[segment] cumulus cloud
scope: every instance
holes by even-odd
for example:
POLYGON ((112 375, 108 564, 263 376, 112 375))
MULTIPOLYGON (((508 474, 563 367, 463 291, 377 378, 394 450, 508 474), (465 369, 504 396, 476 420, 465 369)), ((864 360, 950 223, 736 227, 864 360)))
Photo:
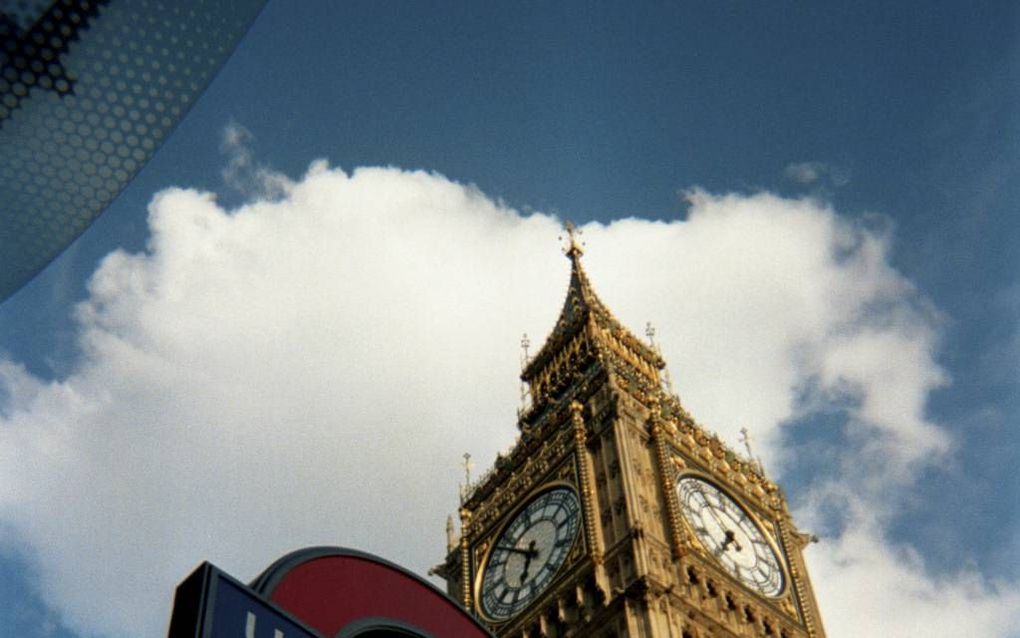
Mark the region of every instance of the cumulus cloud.
MULTIPOLYGON (((158 635, 164 630, 174 584, 206 558, 242 578, 253 576, 276 557, 297 547, 317 544, 348 545, 381 554, 422 572, 443 557, 445 515, 455 508, 460 453, 487 460, 514 441, 519 337, 526 331, 535 343, 550 330, 562 302, 569 266, 555 247, 560 223, 546 214, 524 215, 436 174, 376 168, 344 172, 316 162, 302 179, 236 210, 223 210, 210 195, 185 189, 164 190, 150 204, 151 239, 145 253, 110 253, 90 280, 88 297, 77 309, 81 355, 70 374, 56 382, 35 378, 13 361, 0 364, 0 519, 38 568, 42 594, 80 630, 117 636, 158 635)), ((652 320, 681 397, 697 418, 732 442, 743 425, 757 432, 768 464, 779 469, 797 461, 783 454, 781 429, 835 398, 852 397, 849 427, 861 434, 843 453, 845 463, 878 452, 896 454, 905 469, 950 449, 945 433, 924 418, 924 396, 946 379, 932 358, 938 327, 916 292, 887 262, 887 238, 846 221, 818 201, 692 192, 688 220, 668 223, 632 219, 585 227, 587 269, 600 296, 632 329, 652 320)), ((903 599, 922 611, 942 604, 919 560, 896 562, 896 552, 880 542, 863 563, 845 559, 880 520, 852 522, 817 569, 825 580, 882 568, 883 601, 903 599)), ((975 635, 1002 636, 1000 607, 1013 599, 966 574, 944 590, 991 611, 980 616, 975 635)), ((856 635, 848 601, 825 589, 830 636, 856 635)), ((907 485, 911 470, 878 468, 907 485)), ((892 631, 872 635, 927 635, 892 631)))
POLYGON ((812 545, 808 551, 808 562, 814 587, 829 634, 836 636, 877 636, 903 638, 922 636, 961 636, 966 635, 1000 637, 1015 636, 1020 623, 1020 589, 1012 584, 989 582, 975 571, 966 571, 947 577, 926 576, 927 570, 921 557, 909 547, 894 547, 885 542, 872 517, 863 514, 838 537, 821 545, 812 545))

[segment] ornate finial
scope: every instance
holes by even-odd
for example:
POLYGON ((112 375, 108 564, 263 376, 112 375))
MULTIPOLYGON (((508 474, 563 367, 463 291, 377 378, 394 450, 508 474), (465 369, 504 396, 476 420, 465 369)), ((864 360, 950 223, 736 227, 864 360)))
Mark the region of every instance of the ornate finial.
POLYGON ((791 534, 802 549, 809 544, 821 542, 817 535, 810 533, 791 530, 791 534))
POLYGON ((562 241, 565 239, 566 243, 565 247, 563 248, 564 252, 569 258, 574 259, 583 255, 583 244, 578 237, 583 233, 574 223, 568 220, 563 226, 567 233, 566 239, 562 235, 558 238, 562 241))
POLYGON ((645 333, 649 340, 650 345, 657 350, 654 338, 656 333, 655 329, 650 321, 646 323, 646 328, 645 333))
MULTIPOLYGON (((661 349, 655 340, 656 330, 650 321, 646 323, 645 335, 648 337, 650 348, 661 357, 662 355, 661 349)), ((671 395, 675 394, 672 383, 670 374, 668 368, 662 368, 662 384, 665 390, 671 395)))
POLYGON ((751 445, 752 438, 747 428, 743 426, 740 430, 741 436, 740 441, 744 444, 748 459, 751 463, 756 465, 758 470, 763 473, 762 461, 754 456, 751 445))
POLYGON ((461 501, 465 501, 472 486, 471 481, 471 470, 475 465, 470 461, 471 457, 470 453, 464 453, 463 458, 464 460, 462 464, 465 474, 465 481, 461 488, 461 501))
POLYGON ((470 486, 471 484, 471 470, 474 466, 474 464, 470 462, 471 457, 470 453, 465 452, 463 456, 464 462, 462 466, 465 471, 465 485, 470 486))
POLYGON ((754 459, 751 447, 751 437, 747 428, 743 426, 740 430, 741 437, 740 440, 744 445, 749 459, 754 459))
MULTIPOLYGON (((529 407, 530 390, 528 385, 522 377, 520 387, 520 405, 518 409, 518 419, 526 412, 529 407)), ((526 333, 522 335, 521 344, 522 349, 521 358, 521 367, 522 375, 528 364, 529 360, 529 351, 530 341, 526 333)))
POLYGON ((458 540, 455 533, 453 516, 452 514, 448 516, 446 528, 447 542, 447 553, 451 552, 458 546, 458 540))

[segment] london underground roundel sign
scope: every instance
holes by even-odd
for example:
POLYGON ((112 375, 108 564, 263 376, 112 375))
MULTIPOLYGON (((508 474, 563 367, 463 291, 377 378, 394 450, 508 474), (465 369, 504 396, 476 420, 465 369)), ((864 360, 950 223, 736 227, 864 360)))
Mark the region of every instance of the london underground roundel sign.
POLYGON ((491 638, 491 634, 455 602, 423 579, 400 567, 377 557, 353 550, 331 547, 316 547, 293 552, 278 560, 248 586, 208 563, 203 563, 178 586, 168 634, 170 638, 491 638))
POLYGON ((296 551, 276 561, 250 585, 254 591, 328 638, 382 638, 399 637, 444 638, 491 638, 491 634, 452 600, 421 578, 402 568, 377 557, 353 550, 331 547, 318 547, 296 551))

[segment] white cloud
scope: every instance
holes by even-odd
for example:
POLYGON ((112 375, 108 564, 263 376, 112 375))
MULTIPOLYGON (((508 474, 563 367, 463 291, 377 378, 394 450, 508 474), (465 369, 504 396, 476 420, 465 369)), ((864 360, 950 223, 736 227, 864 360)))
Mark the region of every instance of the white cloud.
POLYGON ((801 185, 811 185, 826 182, 833 186, 840 187, 849 183, 850 177, 847 171, 833 165, 814 161, 792 163, 786 166, 783 173, 786 178, 801 185))
POLYGON ((1014 585, 991 583, 974 571, 963 571, 947 577, 929 577, 922 559, 909 547, 895 547, 885 542, 874 522, 864 515, 850 525, 840 537, 820 545, 812 545, 807 552, 810 572, 826 626, 834 636, 879 636, 891 638, 911 638, 921 636, 980 636, 998 637, 1015 636, 1020 623, 1020 590, 1014 585))
POLYGON ((220 150, 228 160, 221 172, 221 176, 227 185, 247 196, 265 199, 276 199, 285 195, 291 185, 290 180, 283 175, 257 163, 252 146, 254 138, 250 131, 239 123, 232 121, 223 129, 220 150))
MULTIPOLYGON (((115 635, 157 635, 163 631, 174 585, 204 558, 243 578, 251 577, 278 555, 307 544, 340 544, 376 552, 423 572, 443 555, 445 514, 455 507, 459 454, 469 449, 482 464, 514 441, 519 337, 527 331, 536 345, 556 320, 567 281, 568 262, 556 250, 557 221, 541 214, 525 217, 441 176, 393 169, 360 169, 349 175, 316 162, 304 179, 236 211, 225 211, 208 195, 186 190, 163 191, 150 206, 152 237, 146 254, 109 254, 91 280, 88 299, 78 309, 82 355, 71 374, 59 382, 42 382, 8 361, 0 372, 0 521, 14 529, 40 569, 42 593, 78 628, 115 635)), ((887 265, 885 238, 846 222, 820 202, 770 196, 715 196, 695 190, 689 220, 667 224, 632 220, 585 227, 588 271, 602 299, 635 331, 652 319, 681 397, 699 419, 731 441, 744 424, 766 442, 763 453, 774 468, 794 462, 777 447, 782 425, 845 391, 856 397, 852 426, 860 432, 860 446, 847 448, 846 462, 876 449, 895 452, 905 468, 949 447, 944 432, 924 419, 924 396, 945 379, 931 357, 936 333, 932 318, 909 284, 887 265)), ((892 574, 881 587, 907 579, 920 585, 884 593, 923 607, 930 584, 919 561, 895 564, 892 550, 880 544, 870 558, 892 574)), ((994 611, 1007 598, 970 577, 948 589, 994 611)), ((844 622, 854 601, 826 601, 831 636, 858 635, 844 622)), ((851 527, 819 570, 828 576, 857 566, 838 559, 857 540, 851 527)), ((890 471, 890 477, 908 484, 910 469, 890 471)), ((1000 616, 987 613, 989 632, 1000 616)))

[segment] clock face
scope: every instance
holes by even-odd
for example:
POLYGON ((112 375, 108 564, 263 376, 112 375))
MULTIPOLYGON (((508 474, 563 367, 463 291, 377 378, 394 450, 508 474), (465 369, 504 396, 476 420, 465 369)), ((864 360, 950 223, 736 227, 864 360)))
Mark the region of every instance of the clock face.
POLYGON ((482 614, 489 619, 498 622, 509 619, 524 609, 550 584, 567 557, 568 552, 573 545, 578 532, 580 507, 576 493, 571 488, 557 487, 542 493, 529 502, 504 529, 488 554, 480 582, 479 599, 482 614))
POLYGON ((683 476, 677 482, 676 489, 682 512, 701 543, 721 564, 725 569, 747 587, 768 597, 776 597, 782 592, 784 585, 784 576, 777 553, 763 532, 739 504, 711 483, 695 476, 683 476))

